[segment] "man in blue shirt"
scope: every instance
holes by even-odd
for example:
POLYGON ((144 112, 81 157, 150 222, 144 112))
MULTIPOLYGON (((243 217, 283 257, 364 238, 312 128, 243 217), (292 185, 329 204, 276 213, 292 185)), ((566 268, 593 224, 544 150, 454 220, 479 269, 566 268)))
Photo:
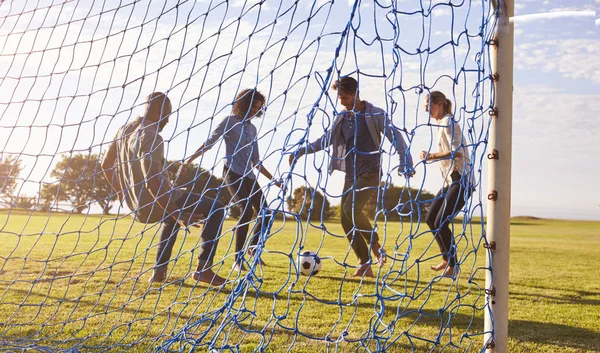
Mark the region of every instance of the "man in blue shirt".
POLYGON ((407 152, 407 147, 400 130, 391 123, 385 111, 359 98, 358 82, 352 77, 344 77, 333 84, 332 89, 338 91, 338 100, 346 109, 337 116, 331 129, 325 132, 323 136, 290 156, 289 161, 291 166, 296 157, 318 152, 330 145, 332 155, 328 173, 338 170, 345 172, 345 183, 341 203, 341 222, 345 233, 360 263, 353 276, 375 277, 370 265, 369 244, 380 265, 386 263, 385 252, 379 242, 379 236, 362 210, 367 202, 380 185, 380 170, 382 133, 394 145, 399 155, 399 172, 407 176, 413 176, 413 158, 407 152))

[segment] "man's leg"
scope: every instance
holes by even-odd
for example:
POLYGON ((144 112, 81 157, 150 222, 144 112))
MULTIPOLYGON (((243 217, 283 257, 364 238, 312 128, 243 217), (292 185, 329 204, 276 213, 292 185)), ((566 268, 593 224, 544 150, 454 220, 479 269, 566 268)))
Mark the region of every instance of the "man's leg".
POLYGON ((374 276, 370 267, 369 260, 370 260, 368 247, 362 235, 358 232, 354 226, 353 218, 352 214, 354 209, 353 204, 354 184, 350 181, 346 181, 344 187, 344 192, 341 203, 341 223, 347 238, 351 246, 360 262, 360 267, 352 276, 363 276, 372 277, 374 276))
POLYGON ((379 236, 377 232, 375 232, 368 218, 362 211, 364 207, 369 200, 376 192, 379 186, 379 172, 372 172, 360 176, 357 178, 356 183, 353 206, 349 214, 352 215, 353 223, 360 235, 364 238, 367 243, 367 248, 370 243, 373 252, 381 266, 387 261, 383 253, 384 252, 379 242, 379 236))
POLYGON ((168 263, 171 257, 173 247, 175 243, 179 229, 179 224, 169 217, 168 219, 163 222, 160 240, 157 250, 156 256, 155 267, 153 275, 150 279, 151 282, 161 282, 165 281, 168 268, 168 263))

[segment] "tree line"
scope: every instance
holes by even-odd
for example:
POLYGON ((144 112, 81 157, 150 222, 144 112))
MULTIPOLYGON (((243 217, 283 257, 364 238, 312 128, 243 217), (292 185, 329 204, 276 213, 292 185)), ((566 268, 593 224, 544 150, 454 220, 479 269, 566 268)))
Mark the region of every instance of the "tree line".
MULTIPOLYGON (((17 190, 19 176, 23 168, 20 159, 12 156, 0 159, 0 187, 2 202, 18 209, 54 210, 61 203, 69 205, 76 213, 81 214, 95 202, 102 210, 105 215, 109 214, 116 201, 116 197, 110 185, 103 175, 98 154, 77 154, 62 154, 50 174, 54 181, 43 183, 37 197, 19 196, 17 190)), ((390 184, 379 189, 368 201, 363 210, 370 218, 383 217, 388 220, 395 221, 409 214, 425 216, 430 202, 434 195, 424 190, 398 187, 390 184)), ((178 176, 178 171, 181 165, 181 161, 167 161, 167 173, 174 184, 218 200, 226 205, 230 203, 232 196, 224 185, 223 179, 196 165, 187 165, 188 171, 178 176)), ((289 211, 299 215, 301 219, 315 221, 339 217, 341 206, 333 207, 321 191, 303 186, 295 189, 286 201, 289 211)), ((240 210, 236 207, 230 207, 229 216, 236 218, 240 218, 240 210)))

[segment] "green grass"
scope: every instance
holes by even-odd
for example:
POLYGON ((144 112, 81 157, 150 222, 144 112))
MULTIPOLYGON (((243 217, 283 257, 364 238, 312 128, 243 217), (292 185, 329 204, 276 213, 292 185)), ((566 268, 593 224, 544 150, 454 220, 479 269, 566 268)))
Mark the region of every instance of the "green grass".
MULTIPOLYGON (((240 345, 241 351, 250 351, 270 341, 268 351, 281 352, 293 345, 292 352, 355 351, 361 346, 357 342, 371 327, 381 337, 389 337, 387 344, 390 352, 419 351, 480 351, 482 341, 484 296, 483 292, 485 256, 481 243, 481 225, 475 224, 459 242, 463 272, 456 282, 438 277, 427 268, 438 261, 436 246, 431 246, 431 234, 422 229, 410 229, 409 224, 389 223, 385 230, 387 253, 410 254, 408 261, 390 261, 381 269, 377 280, 359 280, 351 277, 356 261, 345 239, 326 234, 322 228, 303 225, 304 249, 318 250, 324 261, 323 271, 311 279, 296 276, 289 253, 297 253, 300 243, 296 236, 296 221, 276 222, 263 256, 268 266, 257 270, 252 281, 242 281, 238 273, 230 273, 233 222, 228 220, 215 258, 221 260, 219 273, 234 282, 221 289, 209 288, 189 278, 194 266, 199 242, 198 229, 186 235, 181 232, 175 248, 178 255, 171 265, 168 284, 150 286, 148 282, 155 256, 158 226, 145 226, 126 217, 116 221, 114 217, 1 213, 0 219, 0 344, 31 344, 64 348, 75 346, 84 351, 144 351, 156 347, 189 323, 185 336, 189 343, 205 335, 219 344, 240 345), (203 317, 214 317, 226 327, 220 331, 199 320, 203 317), (243 284, 249 285, 246 295, 232 296, 243 284), (214 314, 227 303, 229 311, 222 315, 214 314), (311 340, 294 332, 300 332, 322 340, 311 340)), ((600 287, 596 263, 600 256, 600 222, 586 222, 518 219, 512 224, 509 352, 600 352, 600 287)), ((340 235, 341 227, 334 220, 324 225, 327 232, 340 235)), ((362 341, 372 351, 376 350, 376 340, 362 341)), ((191 346, 176 345, 170 348, 176 350, 191 346)))

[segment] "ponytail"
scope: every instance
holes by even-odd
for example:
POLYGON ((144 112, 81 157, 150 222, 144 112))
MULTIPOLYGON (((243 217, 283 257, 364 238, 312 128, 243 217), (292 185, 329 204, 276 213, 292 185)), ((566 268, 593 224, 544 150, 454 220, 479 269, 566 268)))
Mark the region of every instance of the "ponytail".
POLYGON ((451 114, 453 113, 452 108, 452 102, 448 99, 446 99, 445 102, 444 106, 444 110, 445 114, 451 114))
POLYGON ((438 91, 432 91, 430 94, 430 99, 431 103, 436 104, 442 103, 444 114, 445 115, 449 114, 452 115, 453 111, 452 102, 448 99, 446 97, 442 92, 438 91))

